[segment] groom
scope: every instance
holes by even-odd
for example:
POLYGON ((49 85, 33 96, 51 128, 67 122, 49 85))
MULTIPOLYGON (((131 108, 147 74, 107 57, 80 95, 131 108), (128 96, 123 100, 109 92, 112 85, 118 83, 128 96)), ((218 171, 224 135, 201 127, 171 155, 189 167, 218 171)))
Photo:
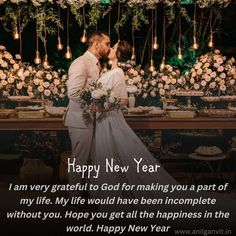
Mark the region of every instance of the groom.
MULTIPOLYGON (((102 57, 107 57, 109 53, 110 49, 110 39, 107 33, 98 31, 94 31, 91 35, 88 40, 88 50, 84 54, 73 61, 69 69, 68 73, 69 77, 68 84, 68 90, 69 104, 64 118, 65 124, 68 128, 70 138, 71 142, 72 152, 72 159, 76 161, 75 165, 85 165, 89 164, 88 162, 90 154, 90 147, 92 142, 93 128, 93 124, 87 120, 83 116, 83 110, 81 109, 81 105, 79 101, 79 91, 88 87, 90 84, 99 79, 100 68, 100 64, 99 59, 102 57)), ((84 182, 79 173, 69 173, 69 184, 75 184, 81 181, 84 182)))

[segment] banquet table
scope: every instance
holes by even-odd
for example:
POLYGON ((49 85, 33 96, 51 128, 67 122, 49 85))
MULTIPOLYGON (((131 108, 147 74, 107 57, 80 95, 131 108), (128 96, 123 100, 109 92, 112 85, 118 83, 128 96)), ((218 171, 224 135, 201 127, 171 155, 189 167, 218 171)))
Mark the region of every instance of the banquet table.
MULTIPOLYGON (((181 119, 151 116, 151 117, 146 116, 132 115, 133 116, 127 115, 125 118, 130 127, 135 130, 164 130, 195 129, 214 129, 231 130, 236 129, 236 118, 216 118, 200 117, 184 119, 182 117, 181 119)), ((32 119, 28 119, 11 118, 7 119, 0 119, 0 130, 10 131, 31 130, 36 130, 49 131, 53 132, 67 129, 63 123, 62 118, 54 118, 32 119)))

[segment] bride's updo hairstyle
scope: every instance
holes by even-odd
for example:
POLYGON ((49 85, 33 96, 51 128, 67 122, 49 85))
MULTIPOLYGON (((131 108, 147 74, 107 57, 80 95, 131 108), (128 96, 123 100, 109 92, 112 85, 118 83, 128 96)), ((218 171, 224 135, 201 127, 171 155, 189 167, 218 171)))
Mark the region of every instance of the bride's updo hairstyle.
POLYGON ((118 44, 116 52, 116 57, 117 55, 118 62, 123 62, 125 63, 131 59, 132 55, 132 47, 129 42, 125 41, 119 41, 118 44))

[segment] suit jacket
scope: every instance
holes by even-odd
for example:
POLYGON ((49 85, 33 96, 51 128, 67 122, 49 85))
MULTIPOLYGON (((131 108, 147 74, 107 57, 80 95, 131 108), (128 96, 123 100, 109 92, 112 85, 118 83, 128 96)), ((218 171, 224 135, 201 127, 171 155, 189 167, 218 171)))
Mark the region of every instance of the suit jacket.
POLYGON ((99 69, 97 65, 98 60, 93 54, 88 51, 87 50, 84 54, 73 61, 69 69, 68 74, 69 78, 68 83, 68 91, 69 103, 64 118, 64 122, 65 126, 68 126, 78 128, 92 128, 91 120, 89 120, 89 117, 85 117, 81 108, 81 104, 79 101, 79 91, 90 86, 90 84, 97 80, 99 77, 99 69))

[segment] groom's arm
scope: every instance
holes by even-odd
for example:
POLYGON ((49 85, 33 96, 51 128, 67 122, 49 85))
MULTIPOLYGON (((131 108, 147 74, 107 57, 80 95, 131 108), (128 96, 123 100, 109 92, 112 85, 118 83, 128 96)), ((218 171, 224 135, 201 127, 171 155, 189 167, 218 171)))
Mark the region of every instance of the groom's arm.
POLYGON ((71 65, 68 72, 69 79, 68 82, 68 95, 69 99, 79 100, 79 91, 81 91, 84 87, 86 83, 87 78, 86 63, 84 60, 79 60, 83 58, 80 58, 76 60, 78 61, 74 61, 71 65))

